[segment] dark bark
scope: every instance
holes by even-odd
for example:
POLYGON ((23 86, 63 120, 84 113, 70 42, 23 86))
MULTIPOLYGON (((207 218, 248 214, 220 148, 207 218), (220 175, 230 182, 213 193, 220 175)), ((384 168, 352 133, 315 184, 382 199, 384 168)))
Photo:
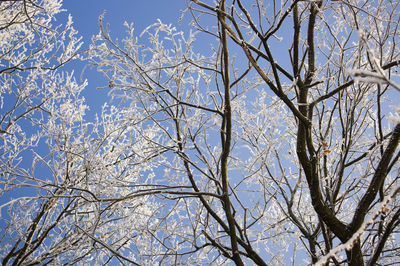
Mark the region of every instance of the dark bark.
POLYGON ((363 222, 368 211, 379 190, 387 175, 388 166, 391 162, 393 156, 398 146, 400 138, 400 124, 397 124, 392 132, 391 138, 390 139, 385 150, 367 190, 362 198, 359 202, 352 220, 348 227, 351 233, 353 233, 358 230, 363 222))

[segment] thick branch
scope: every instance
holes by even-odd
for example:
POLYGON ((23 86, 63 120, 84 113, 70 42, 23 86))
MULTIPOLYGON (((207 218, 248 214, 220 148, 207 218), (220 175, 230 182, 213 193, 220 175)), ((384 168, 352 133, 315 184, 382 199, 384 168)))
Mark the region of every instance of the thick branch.
POLYGON ((375 173, 367 190, 358 205, 352 220, 348 227, 353 234, 362 224, 371 204, 375 198, 379 190, 387 175, 388 167, 400 141, 400 123, 396 125, 393 131, 390 139, 382 157, 379 163, 375 173))
MULTIPOLYGON (((228 159, 230 151, 232 132, 232 119, 230 99, 230 91, 229 68, 229 57, 226 33, 225 27, 221 23, 221 35, 222 57, 222 68, 224 87, 224 112, 223 127, 221 133, 222 146, 221 163, 221 178, 223 190, 223 206, 229 226, 229 232, 231 241, 232 253, 232 260, 238 265, 244 265, 240 257, 238 247, 235 224, 235 219, 231 210, 231 203, 229 197, 228 165, 228 159)), ((219 12, 218 15, 219 21, 224 21, 224 17, 219 12)), ((224 12, 226 2, 222 1, 221 8, 224 12)))

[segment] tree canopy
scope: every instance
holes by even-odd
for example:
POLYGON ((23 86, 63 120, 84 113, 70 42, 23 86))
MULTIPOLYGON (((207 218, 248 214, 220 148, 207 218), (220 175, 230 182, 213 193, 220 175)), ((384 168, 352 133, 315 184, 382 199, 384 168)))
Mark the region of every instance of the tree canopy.
POLYGON ((99 18, 99 31, 90 44, 83 44, 70 18, 65 25, 58 25, 56 19, 62 8, 61 1, 53 0, 0 1, 0 166, 1 256, 3 265, 70 264, 82 265, 115 263, 136 265, 169 264, 342 265, 392 265, 400 263, 400 164, 400 90, 398 70, 400 63, 400 5, 399 1, 250 0, 187 0, 182 16, 191 20, 190 25, 168 25, 159 20, 140 33, 134 30, 133 24, 126 23, 126 36, 122 39, 113 38, 105 14, 99 18), (108 78, 103 88, 109 97, 94 120, 85 117, 88 107, 81 93, 91 82, 77 82, 73 73, 64 68, 79 60, 108 78))

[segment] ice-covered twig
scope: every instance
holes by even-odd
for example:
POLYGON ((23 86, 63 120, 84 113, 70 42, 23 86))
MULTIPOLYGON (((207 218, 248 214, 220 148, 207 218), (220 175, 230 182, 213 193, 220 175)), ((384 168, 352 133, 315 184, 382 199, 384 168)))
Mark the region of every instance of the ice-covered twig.
POLYGON ((399 91, 400 91, 400 85, 399 85, 387 78, 382 67, 378 66, 380 67, 375 67, 379 70, 377 72, 361 69, 353 69, 347 70, 347 73, 352 76, 353 76, 355 81, 358 82, 372 83, 379 84, 386 84, 390 85, 399 91))
POLYGON ((332 257, 336 257, 336 254, 342 251, 351 249, 355 241, 360 238, 362 234, 366 231, 367 227, 374 222, 379 215, 386 210, 389 203, 395 196, 400 190, 400 184, 398 184, 392 191, 390 194, 385 197, 383 201, 379 204, 377 209, 374 213, 369 219, 365 220, 361 226, 353 235, 347 242, 339 245, 333 249, 314 264, 315 266, 319 266, 323 265, 328 262, 328 260, 332 257))
POLYGON ((373 63, 374 70, 358 69, 350 69, 346 72, 353 77, 356 82, 360 82, 380 84, 387 84, 391 86, 400 91, 400 86, 387 77, 384 70, 375 54, 373 49, 371 49, 367 41, 365 32, 359 29, 359 36, 360 40, 365 47, 369 57, 373 63))

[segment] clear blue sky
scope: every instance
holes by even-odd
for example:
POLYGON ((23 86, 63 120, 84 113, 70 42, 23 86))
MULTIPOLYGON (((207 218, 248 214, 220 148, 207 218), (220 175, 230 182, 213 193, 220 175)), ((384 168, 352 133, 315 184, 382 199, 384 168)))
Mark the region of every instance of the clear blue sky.
MULTIPOLYGON (((138 35, 148 26, 154 23, 160 18, 163 23, 176 25, 177 29, 181 30, 188 29, 189 14, 186 15, 186 20, 180 25, 178 21, 182 11, 186 8, 186 0, 79 0, 63 0, 63 8, 67 10, 67 13, 71 14, 74 22, 74 27, 83 38, 84 43, 83 48, 87 48, 91 41, 91 37, 99 32, 98 17, 105 11, 104 23, 110 23, 111 36, 122 39, 125 35, 125 31, 124 22, 133 23, 136 31, 138 35)), ((96 87, 106 86, 107 82, 102 75, 94 70, 85 70, 83 78, 88 80, 89 84, 84 93, 86 103, 90 106, 89 119, 94 113, 98 112, 106 99, 107 91, 101 90, 97 90, 96 87)), ((74 70, 76 78, 79 79, 84 65, 76 62, 67 66, 67 71, 74 70)), ((65 17, 66 12, 61 17, 65 17)))
MULTIPOLYGON (((57 25, 61 24, 65 25, 67 14, 71 14, 74 22, 74 27, 83 38, 84 44, 82 49, 87 49, 91 41, 91 37, 99 32, 98 17, 106 11, 104 22, 109 23, 113 37, 124 38, 126 28, 122 25, 126 21, 134 24, 138 36, 148 25, 155 23, 159 18, 165 23, 176 25, 177 28, 188 29, 187 25, 189 20, 189 16, 187 16, 186 22, 179 25, 178 20, 181 14, 180 11, 186 8, 185 0, 80 0, 63 0, 63 9, 67 10, 60 14, 56 15, 56 21, 52 24, 57 25)), ((89 84, 83 92, 86 102, 90 106, 90 111, 85 119, 89 120, 93 119, 94 115, 100 111, 103 104, 109 100, 106 96, 109 91, 103 90, 97 90, 96 87, 104 86, 108 84, 102 74, 95 71, 86 70, 82 78, 88 80, 89 84)), ((79 81, 82 70, 87 62, 71 61, 63 70, 70 71, 74 71, 76 79, 79 81)), ((21 196, 27 196, 30 190, 25 188, 11 191, 11 193, 4 195, 0 198, 0 206, 11 199, 21 196)), ((0 209, 0 217, 8 217, 7 208, 0 209)), ((25 163, 28 170, 31 167, 30 154, 29 154, 25 163)), ((4 228, 5 224, 0 218, 0 230, 4 228)), ((45 153, 47 147, 43 147, 45 153)))
POLYGON ((72 15, 77 30, 84 36, 85 40, 90 40, 90 36, 98 33, 98 18, 105 10, 106 12, 105 21, 110 23, 112 30, 118 32, 123 29, 122 25, 125 21, 134 23, 136 29, 140 32, 150 24, 154 23, 159 18, 165 23, 177 24, 178 19, 180 15, 180 10, 186 9, 185 0, 113 0, 64 0, 63 3, 64 8, 72 15))

